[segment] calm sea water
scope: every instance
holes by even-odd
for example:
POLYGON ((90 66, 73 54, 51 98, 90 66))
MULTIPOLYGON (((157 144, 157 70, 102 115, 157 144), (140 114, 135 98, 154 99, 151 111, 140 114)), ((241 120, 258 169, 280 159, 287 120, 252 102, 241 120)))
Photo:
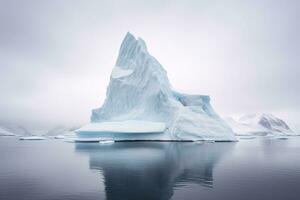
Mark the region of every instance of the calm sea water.
POLYGON ((58 140, 34 141, 20 141, 15 138, 1 138, 0 139, 0 200, 54 200, 62 199, 87 200, 91 199, 124 200, 165 200, 170 199, 179 200, 200 199, 257 200, 261 199, 268 200, 300 200, 300 137, 294 137, 287 140, 257 139, 245 140, 235 143, 213 143, 209 144, 141 142, 137 143, 115 143, 110 145, 90 144, 80 144, 68 143, 58 140))

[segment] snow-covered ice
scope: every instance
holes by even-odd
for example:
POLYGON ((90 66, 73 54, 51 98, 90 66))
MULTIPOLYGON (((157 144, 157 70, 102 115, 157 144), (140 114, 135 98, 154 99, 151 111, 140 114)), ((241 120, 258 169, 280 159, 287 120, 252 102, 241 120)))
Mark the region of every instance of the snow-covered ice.
POLYGON ((189 95, 178 92, 173 89, 167 77, 167 73, 158 61, 152 56, 148 52, 145 42, 140 38, 136 38, 128 32, 124 40, 123 40, 115 66, 112 72, 109 85, 107 89, 106 99, 102 107, 92 110, 91 123, 76 131, 79 137, 110 137, 114 139, 120 139, 179 140, 205 140, 228 141, 235 141, 236 138, 232 130, 223 119, 220 118, 210 105, 210 97, 203 95, 189 95))
POLYGON ((115 66, 113 69, 112 74, 111 72, 111 77, 114 78, 119 78, 124 77, 129 75, 134 71, 130 69, 122 69, 121 67, 115 66))
POLYGON ((31 135, 29 131, 24 127, 20 125, 12 123, 9 123, 5 124, 0 124, 0 135, 21 136, 27 136, 31 135))
POLYGON ((263 113, 264 114, 248 114, 241 117, 237 120, 234 120, 234 119, 230 117, 226 119, 227 122, 232 128, 236 134, 236 135, 245 136, 253 135, 264 136, 268 135, 271 136, 283 136, 296 135, 290 128, 283 120, 276 117, 271 114, 267 114, 263 113))
POLYGON ((65 139, 65 135, 56 135, 58 136, 54 136, 54 139, 65 139))
POLYGON ((112 140, 103 140, 99 141, 99 144, 112 144, 116 141, 112 140))
POLYGON ((0 136, 15 136, 15 134, 5 129, 0 127, 0 136))
POLYGON ((248 140, 257 138, 255 137, 257 136, 251 136, 245 135, 243 136, 244 135, 240 136, 237 138, 242 139, 248 140))

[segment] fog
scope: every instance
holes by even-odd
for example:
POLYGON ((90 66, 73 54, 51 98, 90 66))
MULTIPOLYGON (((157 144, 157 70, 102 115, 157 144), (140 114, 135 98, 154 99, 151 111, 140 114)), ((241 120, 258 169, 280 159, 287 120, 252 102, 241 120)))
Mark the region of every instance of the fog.
POLYGON ((166 69, 173 87, 185 92, 211 95, 213 108, 222 116, 238 116, 245 113, 272 113, 284 119, 293 129, 300 130, 299 118, 300 114, 300 86, 298 78, 300 74, 300 38, 299 18, 300 2, 296 0, 262 0, 196 1, 118 1, 50 0, 46 1, 34 0, 0 0, 0 121, 4 123, 11 122, 36 126, 53 126, 62 124, 75 125, 89 122, 91 108, 100 107, 105 98, 105 94, 111 71, 115 63, 120 45, 127 31, 144 39, 150 52, 166 69))

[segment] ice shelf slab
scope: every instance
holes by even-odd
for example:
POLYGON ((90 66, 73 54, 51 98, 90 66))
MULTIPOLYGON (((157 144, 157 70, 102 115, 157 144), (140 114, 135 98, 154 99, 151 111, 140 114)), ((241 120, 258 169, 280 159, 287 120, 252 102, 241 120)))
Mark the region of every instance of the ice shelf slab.
POLYGON ((121 133, 157 133, 164 132, 165 128, 166 128, 165 123, 158 122, 144 121, 132 120, 128 120, 126 121, 105 122, 95 123, 90 123, 84 126, 77 130, 76 129, 76 133, 81 132, 102 132, 121 133))

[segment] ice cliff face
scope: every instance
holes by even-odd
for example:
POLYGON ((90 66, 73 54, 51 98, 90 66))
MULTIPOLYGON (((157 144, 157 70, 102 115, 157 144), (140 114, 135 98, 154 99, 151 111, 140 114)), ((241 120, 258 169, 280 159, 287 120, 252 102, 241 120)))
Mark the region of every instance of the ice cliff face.
MULTIPOLYGON (((106 130, 101 132, 116 132, 115 123, 112 123, 111 128, 106 128, 110 122, 122 122, 122 126, 126 126, 128 120, 131 127, 138 127, 138 123, 144 124, 155 123, 165 123, 165 127, 160 131, 164 134, 156 135, 153 139, 182 140, 208 140, 231 141, 236 140, 232 130, 214 111, 211 106, 209 96, 197 95, 189 95, 180 93, 173 90, 168 79, 166 72, 158 61, 154 57, 150 55, 144 42, 141 38, 136 39, 132 34, 128 33, 122 43, 116 64, 112 71, 108 88, 107 87, 106 99, 102 107, 92 111, 91 124, 76 131, 81 137, 91 129, 96 133, 96 131, 92 128, 94 124, 102 130, 101 123, 105 122, 106 130)), ((151 134, 151 124, 146 129, 151 134)), ((133 129, 131 132, 137 132, 133 129)), ((144 138, 140 134, 139 137, 144 138)), ((111 137, 114 137, 112 133, 111 137)))
POLYGON ((290 128, 283 120, 276 117, 271 114, 248 114, 243 116, 237 121, 231 118, 226 120, 228 123, 232 128, 237 135, 289 135, 293 135, 295 134, 290 128))

